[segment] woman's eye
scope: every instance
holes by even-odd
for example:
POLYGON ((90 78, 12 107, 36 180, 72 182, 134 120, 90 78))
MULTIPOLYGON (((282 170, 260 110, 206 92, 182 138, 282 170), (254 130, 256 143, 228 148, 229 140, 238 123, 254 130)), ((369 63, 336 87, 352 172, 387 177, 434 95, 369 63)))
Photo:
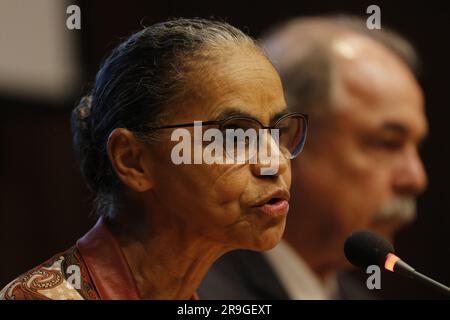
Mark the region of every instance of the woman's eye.
POLYGON ((271 132, 273 137, 274 131, 275 130, 277 130, 276 133, 278 136, 280 138, 287 134, 288 134, 289 130, 289 128, 287 127, 278 127, 276 128, 271 130, 271 132))
POLYGON ((226 125, 228 126, 224 126, 222 129, 222 130, 225 134, 227 131, 228 130, 237 131, 235 130, 242 129, 236 125, 226 125))
POLYGON ((283 136, 282 135, 287 133, 289 129, 288 127, 280 127, 276 128, 280 130, 277 131, 279 132, 279 136, 283 136))
POLYGON ((234 136, 227 136, 226 138, 227 142, 238 145, 248 145, 250 140, 244 137, 234 136))

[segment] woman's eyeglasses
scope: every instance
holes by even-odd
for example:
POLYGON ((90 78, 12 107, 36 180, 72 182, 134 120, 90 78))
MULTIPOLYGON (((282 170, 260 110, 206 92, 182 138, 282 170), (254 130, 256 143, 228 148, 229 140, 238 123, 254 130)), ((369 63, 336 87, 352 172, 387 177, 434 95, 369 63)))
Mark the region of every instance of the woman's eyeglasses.
MULTIPOLYGON (((261 136, 259 135, 258 141, 251 139, 250 135, 240 134, 235 134, 238 132, 254 132, 259 133, 263 130, 268 130, 273 136, 273 129, 278 130, 278 143, 281 153, 288 159, 292 159, 299 155, 303 148, 306 140, 308 121, 308 115, 296 112, 286 114, 277 119, 271 126, 265 126, 257 119, 250 117, 235 115, 219 120, 202 122, 202 126, 217 126, 217 128, 223 135, 223 146, 229 156, 236 160, 237 155, 242 147, 246 147, 245 154, 246 160, 253 155, 261 136), (231 150, 229 145, 233 146, 231 150), (230 150, 233 154, 230 154, 230 150)), ((139 131, 144 132, 166 129, 189 127, 194 127, 197 123, 192 123, 176 124, 157 127, 145 126, 141 127, 139 131)))

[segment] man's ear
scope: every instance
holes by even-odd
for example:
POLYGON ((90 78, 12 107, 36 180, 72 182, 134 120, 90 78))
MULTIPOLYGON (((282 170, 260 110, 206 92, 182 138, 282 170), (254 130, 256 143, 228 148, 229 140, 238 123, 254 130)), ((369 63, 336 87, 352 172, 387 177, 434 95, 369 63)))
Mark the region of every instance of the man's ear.
POLYGON ((115 171, 118 177, 124 185, 137 192, 143 192, 148 190, 152 186, 149 169, 150 167, 146 166, 145 157, 146 150, 143 143, 130 131, 124 128, 117 128, 111 132, 108 138, 107 147, 108 156, 115 171))

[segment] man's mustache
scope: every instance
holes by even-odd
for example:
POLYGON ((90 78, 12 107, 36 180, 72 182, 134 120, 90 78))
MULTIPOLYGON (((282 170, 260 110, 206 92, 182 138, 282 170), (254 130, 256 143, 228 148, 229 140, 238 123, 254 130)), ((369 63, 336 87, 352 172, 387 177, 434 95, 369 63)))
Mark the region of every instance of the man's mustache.
POLYGON ((392 221, 396 221, 405 224, 413 222, 415 220, 417 213, 416 198, 413 196, 404 196, 400 197, 397 197, 391 200, 387 203, 379 210, 375 214, 373 218, 373 224, 379 224, 386 223, 392 221))

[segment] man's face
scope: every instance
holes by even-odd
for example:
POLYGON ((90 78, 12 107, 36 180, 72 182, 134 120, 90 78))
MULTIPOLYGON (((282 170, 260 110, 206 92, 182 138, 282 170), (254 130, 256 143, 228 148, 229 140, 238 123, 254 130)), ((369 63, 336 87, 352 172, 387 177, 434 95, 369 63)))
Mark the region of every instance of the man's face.
MULTIPOLYGON (((418 146, 428 132, 421 90, 408 68, 387 50, 362 39, 354 51, 341 56, 337 53, 338 65, 332 97, 334 104, 326 115, 311 118, 309 141, 302 156, 293 163, 294 186, 292 199, 295 225, 299 226, 298 233, 305 232, 304 240, 321 238, 317 241, 327 255, 321 263, 340 264, 344 261, 342 250, 344 239, 356 229, 369 228, 390 237, 400 227, 414 218, 415 211, 414 200, 426 187, 427 179, 418 151, 418 146)), ((306 242, 303 247, 308 251, 306 242)))

